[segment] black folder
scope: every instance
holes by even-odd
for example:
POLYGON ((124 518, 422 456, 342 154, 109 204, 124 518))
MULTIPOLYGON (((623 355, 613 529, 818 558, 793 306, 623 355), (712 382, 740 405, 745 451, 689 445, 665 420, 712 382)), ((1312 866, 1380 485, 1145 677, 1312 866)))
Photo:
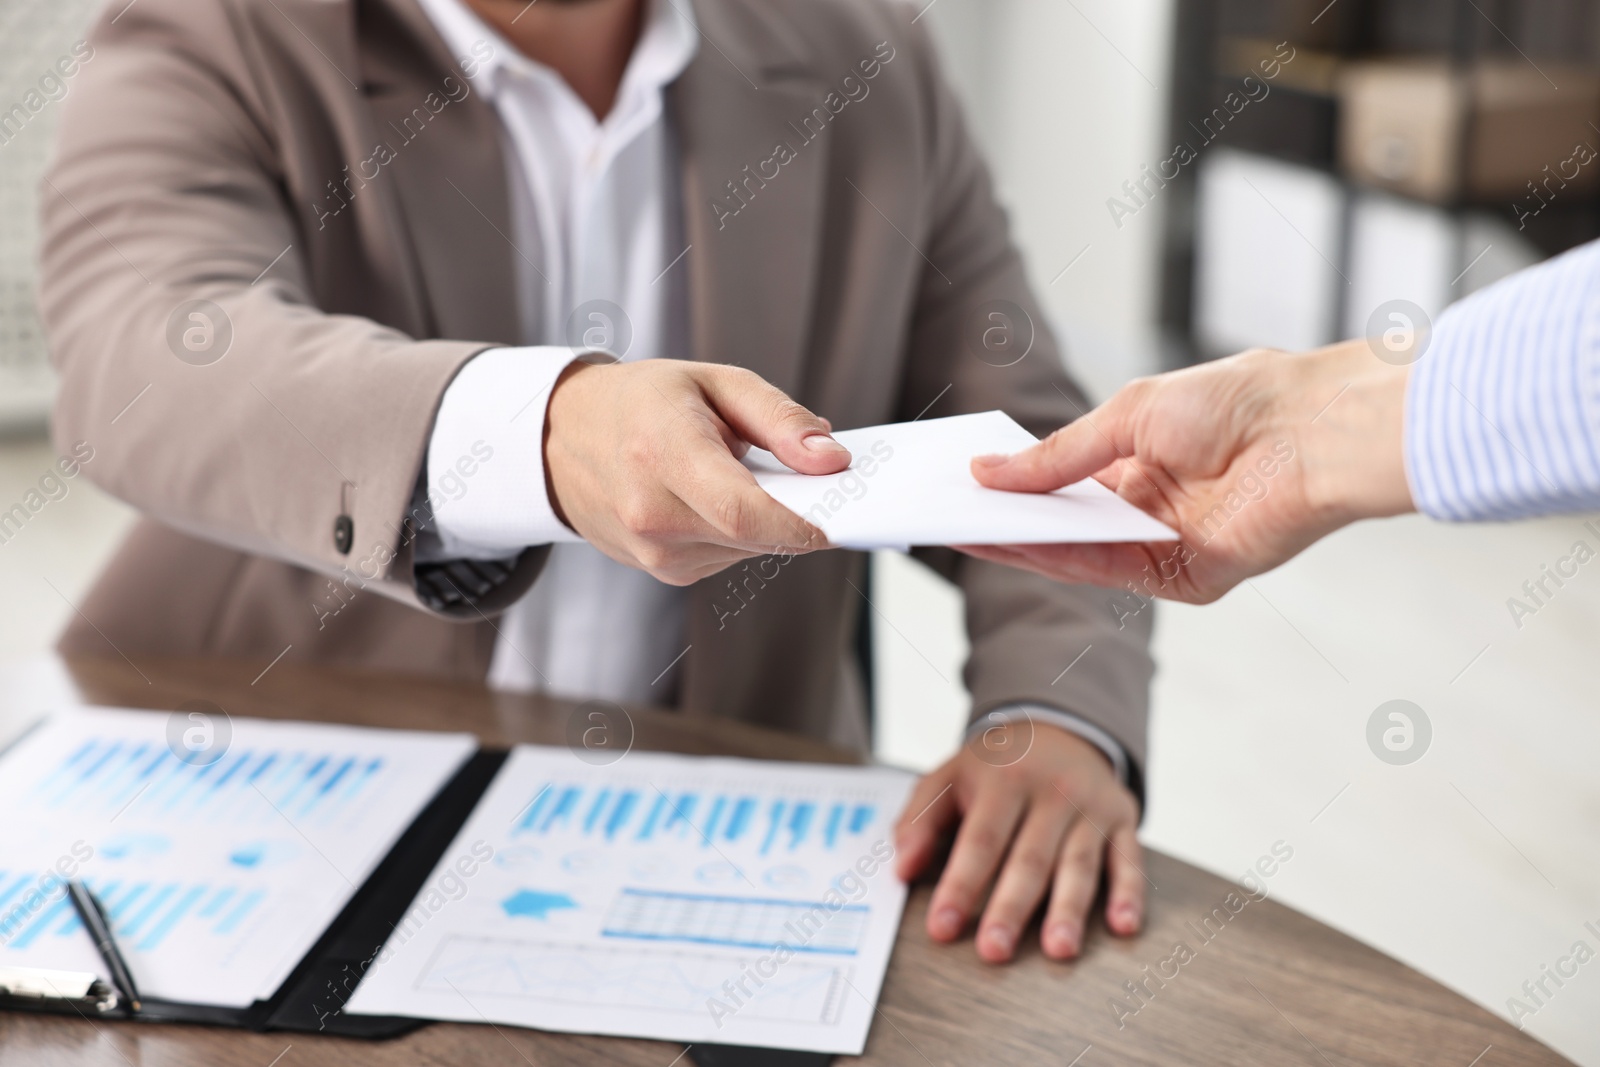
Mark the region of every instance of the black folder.
MULTIPOLYGON (((137 1015, 117 1009, 94 1018, 165 1023, 186 1022, 261 1030, 319 1033, 353 1038, 378 1039, 397 1037, 426 1025, 427 1019, 347 1014, 342 1010, 394 929, 399 926, 424 884, 509 755, 506 749, 481 749, 472 755, 424 808, 272 997, 241 1008, 174 1002, 146 996, 137 1015)), ((694 1045, 689 1057, 702 1067, 827 1067, 832 1055, 728 1046, 694 1045)), ((7 1009, 61 1011, 61 1006, 46 1001, 25 1004, 8 1002, 7 1009)))

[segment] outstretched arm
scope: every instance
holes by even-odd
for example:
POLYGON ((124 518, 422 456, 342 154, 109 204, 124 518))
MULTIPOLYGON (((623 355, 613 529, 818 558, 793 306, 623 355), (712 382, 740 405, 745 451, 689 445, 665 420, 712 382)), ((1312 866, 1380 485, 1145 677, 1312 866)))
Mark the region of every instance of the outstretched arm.
POLYGON ((994 488, 1045 492, 1091 475, 1180 532, 1179 544, 970 547, 972 555, 1022 566, 1064 581, 1133 588, 1139 594, 1205 603, 1243 579, 1284 562, 1320 537, 1354 520, 1419 510, 1435 518, 1456 521, 1500 520, 1600 508, 1600 301, 1600 241, 1507 278, 1449 309, 1429 335, 1424 322, 1409 336, 1347 342, 1307 354, 1259 351, 1130 384, 1094 413, 1015 457, 980 457, 972 467, 977 480, 994 488))
POLYGON ((1130 502, 1178 530, 1178 543, 967 546, 972 555, 1033 570, 1063 581, 1089 583, 1190 602, 1211 602, 1243 579, 1283 563, 1323 535, 1355 519, 1412 510, 1402 455, 1402 426, 1408 370, 1378 361, 1364 342, 1351 342, 1304 355, 1260 350, 1167 375, 1132 382, 1088 416, 1058 431, 1033 448, 1011 457, 978 457, 973 464, 974 477, 991 488, 1043 492, 1093 476, 1130 502))

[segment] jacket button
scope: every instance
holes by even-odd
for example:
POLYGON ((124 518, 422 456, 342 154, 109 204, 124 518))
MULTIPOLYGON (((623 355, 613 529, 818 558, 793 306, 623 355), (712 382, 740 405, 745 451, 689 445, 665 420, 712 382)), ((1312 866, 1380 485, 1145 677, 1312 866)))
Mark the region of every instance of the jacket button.
POLYGON ((349 515, 339 515, 334 524, 334 543, 337 550, 342 554, 348 554, 353 544, 353 522, 349 515))

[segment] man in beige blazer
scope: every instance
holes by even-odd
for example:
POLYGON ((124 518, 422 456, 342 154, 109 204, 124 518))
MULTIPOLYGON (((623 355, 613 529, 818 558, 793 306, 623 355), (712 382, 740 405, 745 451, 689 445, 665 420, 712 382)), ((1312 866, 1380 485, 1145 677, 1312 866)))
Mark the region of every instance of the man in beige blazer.
MULTIPOLYGON (((830 429, 1001 408, 1038 433, 1076 417, 1087 405, 1063 371, 989 183, 913 7, 889 0, 322 0, 147 0, 106 10, 65 110, 58 153, 44 184, 43 307, 61 382, 56 441, 92 444, 91 478, 147 513, 83 604, 61 647, 78 654, 237 657, 258 670, 278 658, 491 682, 497 655, 538 662, 499 629, 567 572, 550 562, 568 549, 627 564, 646 596, 684 586, 668 614, 684 640, 669 683, 639 692, 683 712, 843 738, 864 716, 853 638, 863 603, 863 556, 825 548, 820 532, 762 495, 735 456, 754 442, 805 473, 838 471, 849 461, 830 429), (610 361, 605 337, 573 339, 546 388, 504 385, 551 352, 553 291, 551 247, 571 218, 548 210, 586 165, 551 169, 545 147, 611 136, 633 108, 671 166, 634 169, 663 219, 635 224, 661 256, 610 263, 638 293, 681 292, 682 345, 665 318, 643 332, 659 358, 610 361), (551 534, 488 554, 454 550, 439 488, 465 483, 476 507, 545 509, 551 534), (479 410, 452 400, 494 360, 505 377, 477 385, 485 435, 517 422, 521 453, 443 455, 445 422, 473 424, 479 410), (1014 331, 1020 358, 985 347, 995 325, 1014 331), (541 100, 570 103, 562 133, 541 100)), ((928 914, 930 935, 952 941, 977 917, 977 951, 989 961, 1008 960, 1042 900, 1044 951, 1075 956, 1104 871, 1112 931, 1135 932, 1144 910, 1136 827, 1145 746, 1149 617, 1117 617, 1105 596, 939 550, 918 556, 963 589, 972 652, 964 673, 977 730, 963 750, 921 783, 899 826, 900 873, 908 878, 933 860, 940 834, 961 825, 928 914)), ((558 640, 566 619, 604 608, 597 594, 544 600, 558 640)), ((561 245, 581 261, 604 232, 561 245)), ((606 209, 625 220, 633 202, 620 196, 606 209)))

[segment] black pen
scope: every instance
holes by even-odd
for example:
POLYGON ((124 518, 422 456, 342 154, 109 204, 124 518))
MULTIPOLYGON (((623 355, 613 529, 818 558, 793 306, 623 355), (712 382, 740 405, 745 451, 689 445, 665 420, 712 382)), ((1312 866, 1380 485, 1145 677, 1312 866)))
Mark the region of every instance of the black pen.
POLYGON ((107 918, 98 901, 84 883, 74 879, 66 884, 74 908, 111 973, 111 978, 127 1002, 131 1014, 141 1010, 140 998, 130 971, 117 946, 107 918))

